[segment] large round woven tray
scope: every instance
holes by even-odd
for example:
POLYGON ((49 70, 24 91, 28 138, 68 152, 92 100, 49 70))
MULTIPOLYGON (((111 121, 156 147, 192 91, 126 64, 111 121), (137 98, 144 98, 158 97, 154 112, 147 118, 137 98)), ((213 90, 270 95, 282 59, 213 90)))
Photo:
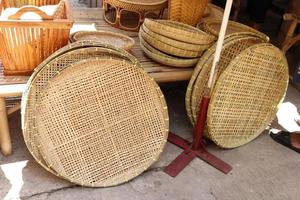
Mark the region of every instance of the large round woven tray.
POLYGON ((167 20, 159 20, 145 19, 144 25, 151 31, 156 33, 176 40, 194 44, 206 45, 210 45, 215 41, 215 37, 204 32, 194 27, 179 22, 167 20))
POLYGON ((70 38, 71 42, 73 42, 85 40, 93 41, 97 42, 114 46, 128 51, 129 50, 134 46, 135 41, 131 38, 123 34, 105 31, 80 31, 73 34, 72 34, 70 38))
POLYGON ((184 42, 169 38, 165 36, 158 34, 154 32, 149 29, 143 24, 142 27, 143 30, 148 34, 155 39, 163 42, 171 46, 175 46, 174 47, 189 51, 192 51, 201 52, 209 48, 211 46, 209 45, 203 45, 195 44, 184 42))
POLYGON ((78 62, 68 67, 54 77, 45 89, 40 99, 37 114, 38 141, 40 142, 40 150, 46 162, 61 176, 74 183, 86 186, 97 187, 111 186, 126 182, 137 176, 148 168, 151 164, 157 160, 167 140, 168 130, 168 114, 164 97, 155 81, 141 68, 129 62, 111 59, 91 59, 78 62))
POLYGON ((151 46, 152 45, 147 44, 139 34, 140 44, 141 47, 145 54, 150 58, 155 61, 159 63, 173 67, 191 67, 196 65, 199 59, 197 58, 191 59, 187 59, 175 57, 171 56, 159 51, 151 46))
POLYGON ((224 11, 224 9, 220 7, 210 3, 208 3, 208 4, 205 11, 202 20, 201 18, 201 22, 203 19, 217 19, 222 20, 224 11))
MULTIPOLYGON (((223 71, 228 65, 234 57, 235 58, 242 51, 252 45, 259 43, 265 42, 264 40, 255 36, 251 36, 246 33, 245 35, 237 35, 229 37, 223 47, 221 54, 220 60, 218 64, 216 74, 217 72, 217 79, 223 71)), ((206 86, 208 81, 211 68, 215 51, 215 48, 213 48, 210 56, 204 62, 199 64, 203 64, 200 71, 198 71, 198 75, 194 75, 198 78, 194 79, 194 83, 191 90, 190 99, 190 110, 189 114, 191 114, 192 123, 194 124, 197 118, 199 109, 199 103, 202 98, 206 86)))
POLYGON ((288 65, 284 56, 280 50, 270 44, 258 44, 249 48, 244 51, 230 63, 226 70, 222 73, 218 80, 212 93, 211 99, 207 116, 207 122, 209 137, 212 140, 218 145, 225 148, 232 148, 240 146, 249 142, 258 136, 274 118, 278 109, 279 103, 283 100, 288 84, 289 77, 288 72, 288 65))
MULTIPOLYGON (((243 32, 251 32, 258 35, 259 36, 266 39, 268 41, 269 41, 269 37, 263 33, 256 30, 246 25, 233 21, 229 21, 228 24, 228 26, 226 30, 226 34, 229 34, 243 32)), ((217 37, 218 37, 222 22, 222 20, 214 19, 208 19, 204 21, 202 25, 200 22, 197 26, 200 28, 202 27, 204 31, 217 37)))
POLYGON ((163 41, 158 40, 150 35, 144 31, 143 26, 140 29, 139 33, 144 40, 149 44, 155 48, 163 52, 171 55, 180 57, 185 58, 193 58, 200 57, 202 54, 202 52, 196 51, 191 51, 182 49, 171 45, 166 43, 163 41))
POLYGON ((98 46, 82 48, 71 50, 53 59, 42 67, 40 67, 38 72, 31 79, 27 84, 27 86, 23 96, 22 97, 22 126, 25 143, 28 149, 37 162, 47 170, 54 173, 46 164, 41 156, 39 151, 37 148, 37 144, 35 136, 37 135, 36 122, 36 117, 35 119, 37 102, 40 98, 40 94, 47 85, 50 79, 66 67, 71 64, 79 61, 85 59, 96 57, 108 57, 126 59, 130 61, 134 64, 138 65, 138 61, 131 55, 124 50, 120 52, 109 48, 105 44, 104 47, 96 47, 98 46))

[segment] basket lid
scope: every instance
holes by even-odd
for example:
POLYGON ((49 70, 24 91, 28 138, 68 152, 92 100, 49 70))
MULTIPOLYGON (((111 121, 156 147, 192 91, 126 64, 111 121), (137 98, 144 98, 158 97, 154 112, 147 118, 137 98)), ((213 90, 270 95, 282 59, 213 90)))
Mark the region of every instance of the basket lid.
POLYGON ((288 84, 289 77, 288 72, 288 65, 285 57, 279 49, 270 44, 264 43, 252 46, 242 52, 231 62, 218 79, 212 94, 207 116, 207 122, 209 137, 212 140, 218 145, 225 148, 233 148, 248 143, 260 134, 274 118, 278 109, 279 103, 283 100, 288 84))
POLYGON ((99 43, 111 45, 121 49, 130 50, 134 45, 135 41, 131 38, 130 37, 123 34, 106 31, 81 31, 73 33, 70 39, 72 42, 85 40, 99 42, 99 43))
POLYGON ((168 130, 168 114, 164 97, 155 81, 141 68, 125 60, 105 59, 90 59, 81 61, 71 65, 55 76, 44 90, 38 103, 37 118, 37 139, 40 144, 39 148, 46 162, 61 176, 74 183, 86 186, 97 187, 111 186, 126 182, 146 170, 151 164, 157 160, 167 140, 168 130))

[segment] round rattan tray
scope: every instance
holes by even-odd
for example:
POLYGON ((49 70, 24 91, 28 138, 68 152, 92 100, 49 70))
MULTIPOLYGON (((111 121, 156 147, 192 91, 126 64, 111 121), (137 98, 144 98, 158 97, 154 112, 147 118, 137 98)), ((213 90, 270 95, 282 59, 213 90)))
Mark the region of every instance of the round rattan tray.
POLYGON ((191 51, 182 49, 171 45, 166 43, 163 41, 158 40, 150 35, 144 31, 143 27, 141 27, 139 33, 144 40, 153 47, 165 53, 169 54, 173 56, 176 56, 184 58, 196 58, 201 56, 203 52, 195 51, 191 51))
POLYGON ((70 37, 71 42, 81 41, 84 40, 93 41, 97 42, 114 46, 128 51, 129 50, 134 46, 135 41, 130 37, 123 34, 105 31, 80 31, 72 34, 70 37))
POLYGON ((191 67, 196 65, 199 59, 198 58, 190 59, 185 59, 171 56, 157 50, 150 45, 145 42, 141 36, 139 36, 140 40, 140 45, 145 54, 150 58, 155 61, 159 63, 173 67, 191 67))
POLYGON ((207 45, 211 45, 215 40, 215 36, 210 35, 202 31, 197 28, 179 22, 167 20, 159 20, 145 19, 144 25, 151 31, 156 33, 176 40, 194 44, 207 45))
MULTIPOLYGON (((269 37, 263 33, 256 30, 246 25, 233 21, 229 21, 228 24, 227 31, 226 29, 226 34, 229 34, 243 32, 251 32, 263 38, 265 38, 265 40, 269 41, 269 37)), ((219 34, 219 33, 221 26, 222 20, 214 19, 208 19, 203 22, 204 23, 200 23, 197 25, 200 29, 202 27, 204 31, 217 37, 219 34)))
POLYGON ((36 118, 35 118, 37 102, 44 87, 48 84, 49 80, 66 67, 70 64, 77 62, 81 60, 96 57, 104 57, 119 58, 128 60, 137 65, 138 61, 131 55, 124 50, 116 51, 110 48, 106 45, 98 44, 94 44, 94 47, 85 47, 85 45, 81 45, 83 47, 79 48, 80 44, 78 42, 75 49, 71 50, 64 53, 54 58, 43 66, 44 67, 40 66, 38 70, 34 73, 28 82, 26 89, 22 98, 22 126, 25 143, 29 151, 39 164, 49 171, 53 173, 53 172, 44 161, 40 154, 39 150, 37 149, 37 145, 35 137, 37 135, 36 124, 36 118))
POLYGON ((258 136, 274 118, 278 109, 279 104, 283 100, 288 84, 289 77, 288 72, 288 65, 285 57, 279 49, 270 44, 263 43, 255 45, 245 50, 229 64, 219 78, 212 93, 211 99, 207 115, 207 122, 209 137, 212 140, 219 146, 226 148, 232 148, 240 146, 249 142, 258 136))
POLYGON ((124 60, 106 59, 88 59, 70 65, 51 79, 40 98, 37 111, 37 139, 40 144, 39 149, 45 160, 59 175, 74 183, 86 186, 99 187, 112 186, 126 182, 137 176, 148 168, 151 164, 157 160, 164 147, 167 140, 169 122, 167 108, 164 97, 159 87, 155 82, 142 68, 124 60))
MULTIPOLYGON (((198 115, 199 103, 202 97, 208 80, 213 59, 215 51, 215 44, 206 54, 206 55, 199 63, 199 65, 197 65, 189 84, 186 96, 186 107, 188 115, 191 120, 192 124, 194 124, 198 115)), ((240 52, 252 45, 259 43, 266 42, 261 38, 255 36, 250 33, 243 33, 239 34, 228 35, 225 40, 222 51, 219 63, 217 69, 217 78, 221 74, 223 70, 227 67, 231 60, 237 56, 240 52)))

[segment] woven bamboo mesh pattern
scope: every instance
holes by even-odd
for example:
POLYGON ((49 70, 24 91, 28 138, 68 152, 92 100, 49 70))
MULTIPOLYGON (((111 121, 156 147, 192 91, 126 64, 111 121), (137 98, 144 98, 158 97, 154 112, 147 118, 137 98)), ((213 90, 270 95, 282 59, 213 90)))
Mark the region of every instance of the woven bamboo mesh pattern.
POLYGON ((36 141, 37 130, 36 127, 36 106, 38 105, 38 101, 40 97, 40 94, 47 85, 49 81, 58 73, 69 65, 79 61, 83 59, 87 59, 97 57, 107 57, 125 59, 132 62, 134 64, 138 65, 138 61, 132 56, 127 56, 131 54, 122 54, 126 51, 121 52, 115 51, 111 49, 103 47, 87 47, 85 48, 75 49, 59 56, 55 58, 41 68, 39 70, 32 79, 28 82, 26 91, 22 98, 22 126, 25 143, 28 149, 37 162, 43 166, 44 168, 53 173, 53 172, 45 163, 37 147, 38 145, 36 141))
POLYGON ((44 91, 39 102, 37 120, 38 138, 42 155, 48 164, 63 177, 78 184, 95 187, 116 185, 127 181, 137 176, 149 167, 153 162, 157 160, 167 140, 168 130, 168 114, 164 98, 159 87, 143 69, 128 62, 109 59, 93 59, 75 63, 53 78, 44 91))
POLYGON ((151 31, 164 36, 180 41, 194 44, 207 45, 211 45, 215 40, 215 36, 210 35, 196 28, 183 23, 167 20, 159 20, 145 19, 144 25, 151 31))
POLYGON ((112 45, 118 48, 123 48, 121 49, 129 50, 133 47, 135 42, 134 41, 133 39, 123 34, 116 33, 112 32, 104 31, 81 31, 74 33, 70 38, 70 40, 73 42, 85 40, 93 41, 105 44, 112 45))
POLYGON ((201 21, 209 19, 218 19, 222 20, 224 11, 224 9, 213 4, 209 3, 208 2, 207 8, 206 6, 205 12, 202 19, 201 20, 201 21))
POLYGON ((163 41, 158 40, 153 37, 147 33, 143 30, 143 27, 141 27, 139 33, 144 40, 149 44, 155 48, 163 52, 171 55, 180 57, 185 58, 193 58, 200 57, 202 54, 202 52, 192 51, 186 50, 179 48, 173 46, 168 44, 163 41))
MULTIPOLYGON (((224 45, 221 54, 220 60, 218 64, 216 72, 217 74, 217 78, 218 78, 232 60, 233 59, 237 56, 238 56, 240 52, 251 46, 255 44, 265 42, 261 39, 256 37, 250 36, 247 37, 239 38, 232 40, 228 43, 224 45)), ((213 60, 213 57, 214 53, 213 53, 202 68, 196 80, 195 81, 191 97, 191 108, 193 121, 191 122, 194 124, 197 118, 199 109, 199 103, 204 93, 204 90, 208 82, 210 72, 213 60)))
MULTIPOLYGON (((259 36, 266 39, 268 41, 269 41, 269 37, 263 33, 256 30, 246 25, 233 21, 229 21, 228 24, 228 26, 226 30, 226 34, 228 35, 233 33, 246 32, 251 32, 258 35, 259 36)), ((218 37, 221 26, 222 20, 214 19, 208 19, 204 21, 202 27, 204 31, 217 37, 218 37)))
POLYGON ((203 15, 207 6, 208 2, 208 0, 200 0, 202 1, 196 0, 169 0, 169 18, 170 20, 182 22, 190 25, 194 26, 199 22, 203 15))
POLYGON ((225 148, 233 148, 248 143, 259 135, 275 117, 279 104, 283 98, 287 89, 289 76, 287 62, 284 56, 280 50, 270 44, 258 44, 247 49, 231 62, 227 68, 222 74, 217 82, 214 90, 212 94, 207 117, 207 124, 210 138, 218 145, 225 148))
POLYGON ((144 31, 152 37, 157 40, 162 41, 167 44, 184 50, 191 51, 201 52, 209 48, 211 46, 209 45, 201 45, 195 44, 179 41, 175 39, 172 39, 162 35, 156 33, 150 30, 143 24, 142 27, 144 31))
POLYGON ((157 62, 160 63, 174 67, 190 67, 195 66, 199 59, 198 58, 194 59, 183 59, 171 56, 167 54, 161 52, 151 46, 152 45, 147 44, 139 34, 140 44, 141 47, 144 52, 148 57, 157 62))

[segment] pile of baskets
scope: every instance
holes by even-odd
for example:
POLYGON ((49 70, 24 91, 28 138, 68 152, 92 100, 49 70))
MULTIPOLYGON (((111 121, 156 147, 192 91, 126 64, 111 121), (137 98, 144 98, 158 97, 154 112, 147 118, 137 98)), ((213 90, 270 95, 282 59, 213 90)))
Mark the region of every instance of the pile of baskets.
POLYGON ((141 27, 139 32, 140 44, 142 48, 146 55, 155 61, 163 64, 175 67, 190 67, 195 65, 205 50, 209 48, 215 41, 215 37, 208 34, 198 29, 188 25, 179 22, 164 20, 156 20, 146 19, 144 23, 141 27))
POLYGON ((147 169, 151 164, 157 160, 163 149, 167 140, 169 122, 167 108, 164 97, 158 85, 145 71, 135 57, 123 50, 115 47, 89 41, 80 41, 65 46, 50 56, 37 67, 27 83, 27 87, 23 95, 21 108, 23 133, 26 145, 32 155, 38 163, 51 173, 76 184, 92 187, 102 187, 115 185, 126 182, 137 176, 147 169))
MULTIPOLYGON (((268 43, 268 39, 264 34, 253 32, 240 32, 232 34, 228 34, 225 38, 215 76, 216 82, 211 91, 211 98, 207 114, 206 131, 206 136, 213 141, 219 146, 225 148, 232 148, 240 146, 249 142, 258 136, 274 118, 279 104, 284 97, 288 84, 288 66, 285 57, 279 49, 268 43)), ((216 43, 206 51, 197 64, 190 80, 186 95, 186 110, 192 124, 196 123, 202 97, 206 95, 208 81, 216 49, 216 43)))

